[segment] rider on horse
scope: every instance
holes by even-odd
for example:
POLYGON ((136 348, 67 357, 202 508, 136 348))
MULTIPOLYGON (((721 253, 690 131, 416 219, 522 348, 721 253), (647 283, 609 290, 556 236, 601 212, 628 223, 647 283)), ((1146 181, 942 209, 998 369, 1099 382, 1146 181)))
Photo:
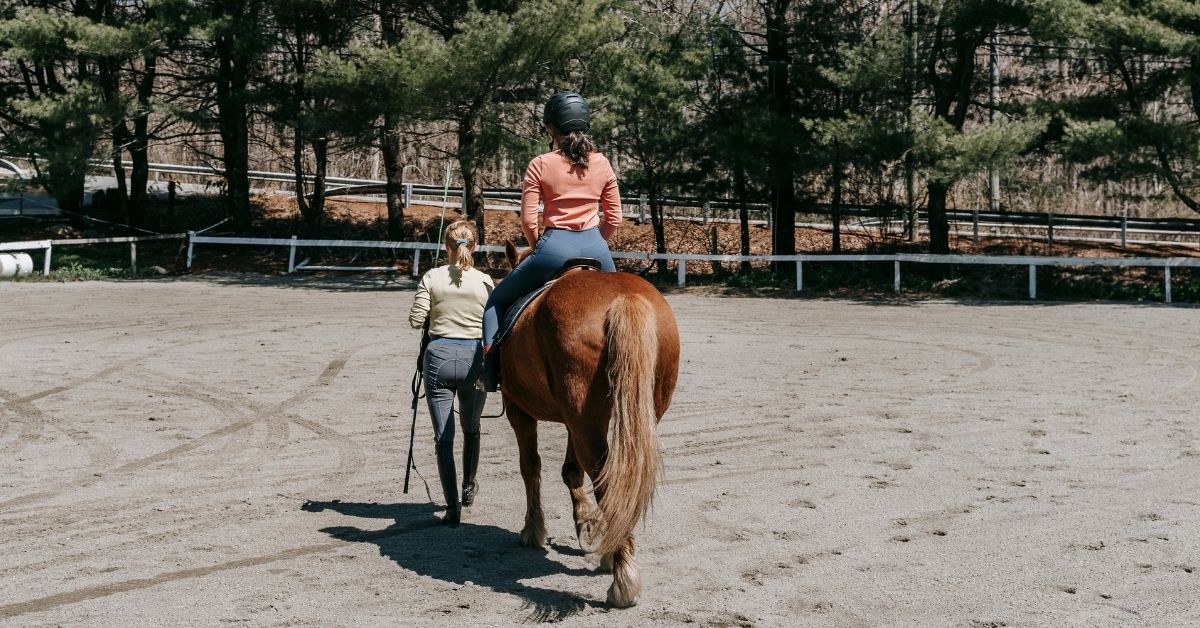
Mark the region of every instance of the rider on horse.
POLYGON ((582 257, 596 258, 604 271, 616 271, 607 243, 622 221, 621 202, 616 176, 608 160, 596 151, 595 146, 586 133, 590 127, 590 112, 584 99, 575 92, 565 91, 554 94, 545 105, 543 119, 555 149, 532 159, 524 176, 520 219, 523 232, 533 251, 499 283, 488 299, 483 318, 483 344, 487 356, 484 383, 487 391, 497 391, 498 361, 491 347, 507 310, 519 299, 551 279, 568 259, 582 257), (543 207, 540 226, 538 219, 539 202, 543 207))

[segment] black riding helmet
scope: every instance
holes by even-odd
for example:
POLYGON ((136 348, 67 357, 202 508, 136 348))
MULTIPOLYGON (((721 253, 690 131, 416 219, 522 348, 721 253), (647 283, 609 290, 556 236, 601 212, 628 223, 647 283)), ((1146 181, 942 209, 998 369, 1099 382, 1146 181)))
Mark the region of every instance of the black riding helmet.
POLYGON ((586 101, 577 93, 570 91, 563 91, 555 94, 548 100, 544 108, 543 121, 551 125, 562 133, 568 133, 574 131, 587 131, 590 127, 590 113, 586 101))

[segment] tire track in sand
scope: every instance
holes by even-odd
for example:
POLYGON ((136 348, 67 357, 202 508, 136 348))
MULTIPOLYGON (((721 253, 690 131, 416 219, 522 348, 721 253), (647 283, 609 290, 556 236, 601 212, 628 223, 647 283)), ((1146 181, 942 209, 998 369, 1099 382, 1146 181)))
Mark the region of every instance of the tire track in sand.
POLYGON ((358 347, 329 362, 315 383, 304 388, 273 407, 268 412, 232 423, 203 434, 177 446, 152 455, 130 461, 111 469, 108 473, 78 478, 55 487, 11 498, 0 502, 0 511, 54 496, 69 490, 86 487, 100 482, 112 475, 125 475, 193 451, 222 438, 248 428, 261 420, 285 414, 290 408, 306 400, 320 387, 328 385, 342 370, 351 356, 363 347, 358 347))
POLYGON ((253 567, 303 557, 365 542, 398 537, 437 527, 440 522, 423 520, 404 526, 346 536, 334 541, 303 546, 275 553, 220 563, 213 565, 172 571, 145 578, 137 578, 114 583, 105 584, 54 594, 31 600, 0 606, 0 618, 9 618, 53 609, 58 607, 126 592, 149 588, 167 583, 201 577, 225 571, 253 567))

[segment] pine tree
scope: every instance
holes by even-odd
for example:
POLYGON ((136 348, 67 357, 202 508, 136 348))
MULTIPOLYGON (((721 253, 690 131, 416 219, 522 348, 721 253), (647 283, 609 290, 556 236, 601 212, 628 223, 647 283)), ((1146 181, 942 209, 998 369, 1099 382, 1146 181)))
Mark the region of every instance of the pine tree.
POLYGON ((356 30, 362 27, 361 16, 352 11, 354 6, 328 0, 270 0, 269 9, 274 18, 274 52, 267 71, 276 79, 263 86, 262 92, 268 105, 268 117, 281 129, 290 134, 291 163, 296 201, 309 237, 319 237, 325 215, 325 197, 330 149, 334 141, 334 132, 339 123, 330 104, 342 95, 312 82, 321 57, 345 51, 356 30))
POLYGON ((464 188, 463 213, 475 220, 482 240, 486 240, 480 168, 500 149, 499 140, 505 135, 503 114, 515 104, 537 102, 550 94, 542 85, 563 85, 570 69, 616 33, 616 16, 609 0, 533 0, 526 2, 444 2, 407 4, 413 21, 434 31, 445 44, 440 52, 430 51, 429 67, 437 72, 436 80, 428 82, 422 96, 432 103, 426 110, 439 111, 438 117, 453 124, 457 141, 456 155, 464 188))
POLYGON ((1084 95, 1063 99, 1057 104, 1066 121, 1062 146, 1067 157, 1085 166, 1084 174, 1096 180, 1121 182, 1154 179, 1166 182, 1174 196, 1186 207, 1200 214, 1200 10, 1194 2, 1167 0, 1085 2, 1081 0, 1042 0, 1035 15, 1035 28, 1045 39, 1072 47, 1103 60, 1103 72, 1094 79, 1095 90, 1084 95))
MULTIPOLYGON (((604 90, 600 103, 605 115, 596 130, 599 136, 611 136, 613 146, 627 159, 622 170, 623 183, 645 195, 649 206, 657 253, 666 253, 663 200, 671 193, 683 191, 682 182, 689 177, 686 163, 695 157, 691 149, 699 144, 694 107, 698 99, 693 85, 705 75, 707 50, 699 38, 706 30, 703 13, 672 16, 647 11, 634 14, 620 46, 609 48, 605 59, 604 90)), ((667 274, 666 259, 656 261, 659 274, 667 274)))
POLYGON ((1021 28, 1027 24, 1028 14, 1023 7, 1008 0, 950 0, 936 5, 921 4, 922 21, 919 30, 922 69, 917 76, 929 99, 929 106, 914 115, 912 150, 927 180, 927 207, 930 253, 949 253, 949 227, 947 217, 947 198, 954 184, 968 174, 1009 162, 1039 139, 1047 123, 1041 118, 1014 119, 987 126, 968 126, 985 85, 978 76, 977 52, 1000 27, 1021 28))
POLYGON ((182 61, 190 71, 175 88, 184 95, 176 95, 175 112, 201 129, 215 131, 220 139, 221 151, 220 158, 224 171, 226 202, 236 231, 245 233, 250 230, 252 217, 249 184, 251 128, 253 118, 262 108, 260 85, 269 81, 264 62, 272 42, 269 29, 271 24, 267 0, 199 0, 193 4, 189 19, 194 42, 188 58, 182 61))

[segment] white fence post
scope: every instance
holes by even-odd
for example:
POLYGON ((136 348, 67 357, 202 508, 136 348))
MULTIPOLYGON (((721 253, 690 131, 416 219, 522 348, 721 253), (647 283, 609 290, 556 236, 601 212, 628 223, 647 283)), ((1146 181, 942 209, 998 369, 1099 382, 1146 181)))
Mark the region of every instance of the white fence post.
POLYGON ((797 259, 796 264, 796 292, 803 292, 803 262, 797 259))
POLYGON ((686 285, 686 260, 682 258, 678 259, 677 272, 677 285, 681 287, 686 285))
POLYGON ((645 195, 642 195, 638 197, 639 213, 638 224, 646 224, 646 213, 647 199, 645 195))
POLYGON ((1165 286, 1165 303, 1172 303, 1172 278, 1171 265, 1164 266, 1165 274, 1164 280, 1165 286))
POLYGON ((193 262, 193 245, 194 247, 193 238, 196 232, 192 231, 187 231, 187 247, 186 266, 186 270, 190 272, 193 262))
POLYGON ((295 267, 296 245, 297 236, 293 235, 291 238, 291 243, 289 249, 288 270, 288 274, 294 273, 295 267))
POLYGON ((412 272, 412 276, 416 277, 420 276, 419 268, 420 260, 420 249, 413 249, 412 272))
POLYGON ((130 253, 131 275, 136 277, 137 271, 137 244, 134 240, 129 243, 130 247, 130 253))
POLYGON ((1029 299, 1036 299, 1036 265, 1031 264, 1029 267, 1029 299))
POLYGON ((413 183, 405 183, 403 188, 402 203, 402 207, 407 208, 411 206, 411 201, 413 193, 413 183))
POLYGON ((43 272, 44 276, 49 276, 51 267, 52 246, 48 241, 47 243, 44 259, 43 272))
POLYGON ((900 261, 896 260, 894 263, 894 292, 899 293, 901 289, 900 261))

